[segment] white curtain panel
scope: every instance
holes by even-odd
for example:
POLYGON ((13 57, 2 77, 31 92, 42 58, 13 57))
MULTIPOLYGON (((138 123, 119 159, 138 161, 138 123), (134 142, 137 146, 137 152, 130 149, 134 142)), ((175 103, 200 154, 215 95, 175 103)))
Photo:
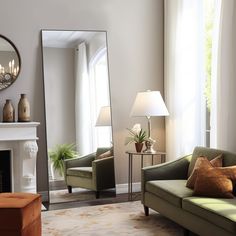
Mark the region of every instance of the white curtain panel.
POLYGON ((236 118, 236 47, 236 1, 232 0, 224 0, 218 2, 217 14, 218 18, 215 30, 215 35, 213 43, 212 80, 212 100, 211 123, 211 147, 215 147, 225 149, 231 151, 236 152, 236 124, 235 126, 236 118))
POLYGON ((192 153, 193 149, 196 145, 203 145, 205 141, 204 139, 205 123, 204 84, 205 79, 204 74, 204 36, 203 7, 203 2, 194 0, 165 0, 165 79, 165 96, 166 102, 170 115, 166 119, 166 144, 167 160, 175 159, 186 154, 192 153))
POLYGON ((86 49, 86 45, 83 41, 83 43, 79 44, 75 51, 75 114, 76 140, 77 150, 79 153, 79 155, 84 155, 88 154, 92 152, 92 147, 91 122, 90 105, 89 86, 88 67, 86 49))

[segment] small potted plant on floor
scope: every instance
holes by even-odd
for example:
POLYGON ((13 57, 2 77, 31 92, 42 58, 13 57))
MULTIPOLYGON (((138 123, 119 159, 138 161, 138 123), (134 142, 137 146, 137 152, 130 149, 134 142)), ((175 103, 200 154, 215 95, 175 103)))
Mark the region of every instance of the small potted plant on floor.
POLYGON ((49 150, 49 157, 54 169, 62 176, 64 176, 64 169, 63 160, 70 159, 74 158, 78 156, 78 152, 75 149, 76 145, 74 144, 59 144, 61 145, 57 145, 51 150, 49 150))

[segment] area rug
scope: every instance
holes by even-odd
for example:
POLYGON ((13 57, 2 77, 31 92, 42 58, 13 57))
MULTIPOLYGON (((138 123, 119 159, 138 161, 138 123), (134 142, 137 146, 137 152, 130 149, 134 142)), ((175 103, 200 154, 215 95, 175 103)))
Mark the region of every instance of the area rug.
POLYGON ((143 212, 143 207, 140 201, 136 201, 134 202, 130 202, 93 206, 67 209, 42 212, 42 222, 43 236, 84 236, 82 235, 91 236, 118 235, 124 236, 128 235, 137 236, 152 236, 156 235, 161 236, 183 236, 183 231, 181 227, 154 211, 150 210, 150 214, 147 218, 143 212))
MULTIPOLYGON (((68 191, 67 189, 59 190, 50 190, 49 195, 50 193, 50 203, 55 203, 70 202, 77 201, 75 202, 92 200, 96 199, 94 190, 92 191, 80 188, 73 188, 72 193, 68 193, 68 191)), ((115 191, 113 190, 106 190, 101 192, 101 198, 103 198, 110 197, 115 195, 115 191)))

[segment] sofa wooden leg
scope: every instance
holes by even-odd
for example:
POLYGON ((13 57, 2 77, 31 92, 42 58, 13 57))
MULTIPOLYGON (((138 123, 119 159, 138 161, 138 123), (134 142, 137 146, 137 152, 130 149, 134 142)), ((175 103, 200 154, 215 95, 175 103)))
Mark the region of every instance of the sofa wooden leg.
POLYGON ((68 190, 68 193, 72 193, 72 186, 67 186, 68 190))
POLYGON ((149 208, 148 207, 144 205, 144 211, 146 216, 149 216, 149 208))
POLYGON ((189 236, 189 230, 184 228, 183 232, 184 230, 184 236, 189 236))
POLYGON ((96 198, 97 200, 100 196, 100 192, 98 191, 96 191, 96 198))

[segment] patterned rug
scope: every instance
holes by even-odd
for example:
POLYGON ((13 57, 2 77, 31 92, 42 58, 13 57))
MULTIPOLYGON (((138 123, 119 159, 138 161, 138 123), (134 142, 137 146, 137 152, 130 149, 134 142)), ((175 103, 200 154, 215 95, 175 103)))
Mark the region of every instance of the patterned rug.
POLYGON ((154 211, 150 210, 150 216, 146 217, 143 212, 143 207, 139 200, 134 202, 129 202, 113 204, 75 208, 42 212, 42 220, 43 236, 78 236, 76 235, 85 236, 102 236, 107 235, 118 236, 124 236, 128 235, 137 236, 152 236, 156 235, 161 236, 183 236, 183 231, 181 227, 154 211))

